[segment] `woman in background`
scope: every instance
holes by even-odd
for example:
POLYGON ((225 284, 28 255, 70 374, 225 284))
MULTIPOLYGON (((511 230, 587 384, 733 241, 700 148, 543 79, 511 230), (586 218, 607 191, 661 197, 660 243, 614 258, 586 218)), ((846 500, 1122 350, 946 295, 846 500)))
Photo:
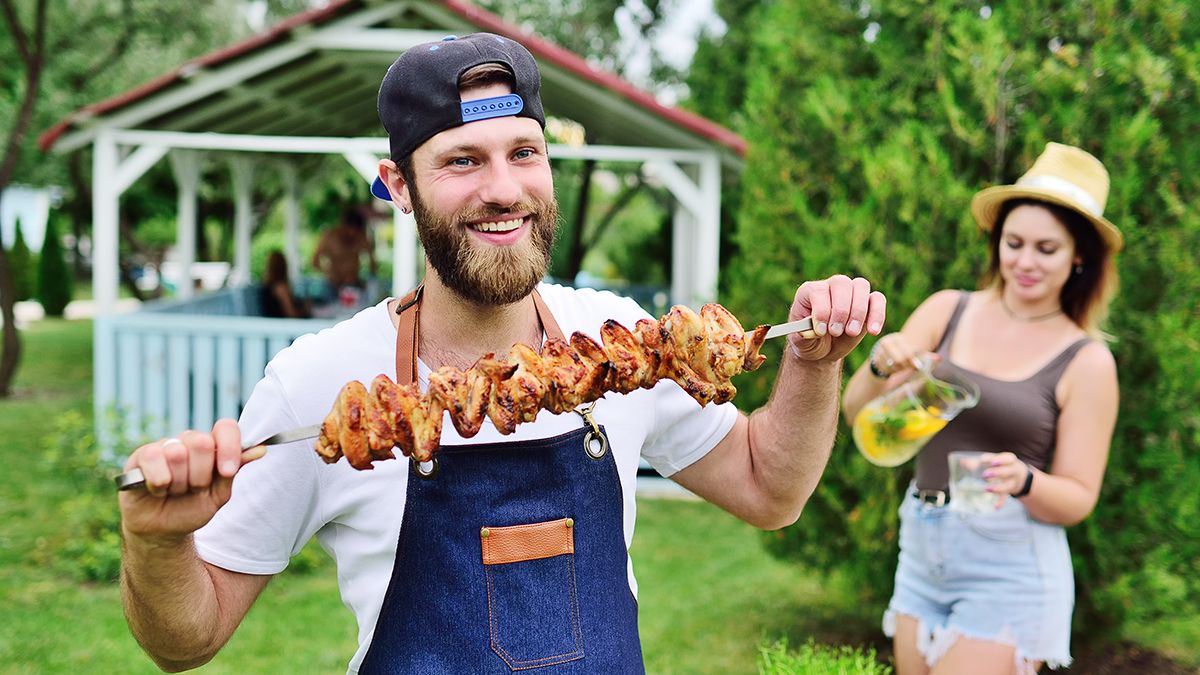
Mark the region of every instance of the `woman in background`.
POLYGON ((282 252, 276 249, 268 254, 260 295, 261 310, 263 316, 275 318, 308 318, 311 313, 306 303, 301 303, 293 294, 289 279, 287 262, 282 252))
POLYGON ((892 638, 899 675, 966 673, 1034 673, 1045 663, 1052 668, 1070 665, 1069 643, 1074 597, 1073 571, 1064 528, 1082 521, 1096 506, 1118 408, 1117 369, 1100 327, 1118 282, 1113 257, 1122 245, 1122 234, 1102 216, 1110 181, 1100 161, 1078 148, 1052 143, 1016 185, 988 188, 975 195, 971 209, 980 227, 990 233, 990 265, 981 291, 941 290, 923 301, 899 332, 880 337, 865 365, 849 381, 843 400, 846 417, 852 420, 865 403, 909 377, 918 358, 931 359, 935 376, 962 376, 978 384, 982 395, 977 407, 964 411, 929 441, 917 457, 914 481, 900 508, 900 555, 893 596, 884 617, 884 632, 892 638), (949 511, 947 453, 956 450, 986 451, 988 491, 997 495, 996 512, 974 515, 949 511))

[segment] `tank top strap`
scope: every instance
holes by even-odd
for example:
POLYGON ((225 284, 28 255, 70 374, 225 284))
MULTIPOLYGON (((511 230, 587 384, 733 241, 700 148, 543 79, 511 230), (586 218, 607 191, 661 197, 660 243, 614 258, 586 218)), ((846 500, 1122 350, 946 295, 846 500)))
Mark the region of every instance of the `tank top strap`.
POLYGON ((1077 353, 1081 349, 1093 340, 1089 337, 1082 337, 1064 349, 1030 379, 1052 389, 1056 387, 1060 378, 1077 353))
POLYGON ((958 301, 939 342, 934 351, 944 358, 948 355, 949 347, 952 342, 959 321, 968 303, 971 293, 964 290, 960 292, 958 301))

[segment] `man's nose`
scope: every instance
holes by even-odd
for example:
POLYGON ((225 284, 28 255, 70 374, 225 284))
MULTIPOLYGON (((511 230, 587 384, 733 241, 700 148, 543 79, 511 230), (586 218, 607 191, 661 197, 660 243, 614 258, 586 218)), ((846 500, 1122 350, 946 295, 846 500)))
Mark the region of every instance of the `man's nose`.
POLYGON ((520 201, 523 193, 523 187, 514 169, 505 162, 492 162, 488 168, 488 174, 479 191, 480 199, 487 204, 502 207, 509 207, 520 201))

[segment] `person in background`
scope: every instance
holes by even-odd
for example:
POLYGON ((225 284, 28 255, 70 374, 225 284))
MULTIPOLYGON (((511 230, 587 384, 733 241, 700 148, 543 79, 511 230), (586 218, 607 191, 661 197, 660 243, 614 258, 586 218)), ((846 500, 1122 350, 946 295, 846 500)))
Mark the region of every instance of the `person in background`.
POLYGON ((366 226, 366 221, 361 210, 353 207, 346 207, 337 225, 322 234, 312 259, 312 265, 325 276, 332 297, 336 298, 343 288, 353 288, 361 291, 366 288, 366 282, 361 273, 363 255, 367 256, 369 273, 372 278, 377 274, 378 268, 374 253, 374 244, 366 226))
POLYGON ((277 249, 271 251, 268 255, 260 292, 260 307, 263 316, 274 318, 307 318, 311 316, 311 312, 306 302, 302 302, 293 293, 289 278, 287 261, 283 253, 277 249))
POLYGON ((844 394, 844 411, 850 420, 867 402, 911 375, 917 358, 932 359, 934 376, 964 376, 980 385, 979 406, 961 413, 927 443, 917 458, 915 476, 900 509, 900 555, 894 593, 884 617, 884 632, 893 639, 898 674, 1033 673, 1045 663, 1054 668, 1070 665, 1069 641, 1074 600, 1073 572, 1064 529, 1088 517, 1098 500, 1118 408, 1117 369, 1100 327, 1118 283, 1113 257, 1122 246, 1121 232, 1102 216, 1110 180, 1101 162, 1081 149, 1051 142, 1030 170, 1013 185, 988 188, 975 195, 971 209, 981 229, 990 232, 990 264, 979 291, 942 290, 921 303, 899 332, 880 337, 865 365, 853 375, 844 394), (948 510, 948 452, 956 450, 985 451, 987 490, 996 495, 995 512, 974 515, 948 510))

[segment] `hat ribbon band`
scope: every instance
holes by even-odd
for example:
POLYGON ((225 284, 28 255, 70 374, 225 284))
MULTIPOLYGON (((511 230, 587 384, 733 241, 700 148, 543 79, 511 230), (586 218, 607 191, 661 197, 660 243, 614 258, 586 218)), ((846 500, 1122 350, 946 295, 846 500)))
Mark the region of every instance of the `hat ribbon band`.
POLYGON ((1019 179, 1016 184, 1020 186, 1042 188, 1061 193, 1076 202, 1092 215, 1096 217, 1102 217, 1103 207, 1085 190, 1072 182, 1056 176, 1040 175, 1041 176, 1023 177, 1019 179))

